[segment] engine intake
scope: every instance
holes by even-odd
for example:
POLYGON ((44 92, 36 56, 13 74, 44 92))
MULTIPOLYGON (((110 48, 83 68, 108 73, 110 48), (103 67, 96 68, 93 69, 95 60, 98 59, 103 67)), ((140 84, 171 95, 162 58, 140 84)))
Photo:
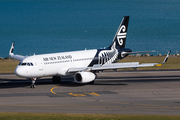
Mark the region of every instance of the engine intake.
POLYGON ((95 80, 96 76, 94 73, 90 72, 79 72, 75 74, 74 77, 75 82, 80 83, 88 83, 94 80, 95 80))

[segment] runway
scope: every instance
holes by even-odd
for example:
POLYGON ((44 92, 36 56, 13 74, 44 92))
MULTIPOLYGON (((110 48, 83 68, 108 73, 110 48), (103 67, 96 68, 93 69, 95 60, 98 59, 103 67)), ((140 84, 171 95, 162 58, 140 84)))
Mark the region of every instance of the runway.
POLYGON ((112 114, 138 114, 161 115, 180 115, 180 70, 168 70, 163 71, 132 71, 110 72, 99 73, 94 85, 88 84, 79 84, 73 83, 73 77, 63 77, 63 82, 60 84, 53 84, 50 78, 43 78, 36 81, 36 88, 30 88, 31 81, 21 78, 17 77, 13 74, 0 74, 0 112, 22 112, 45 113, 89 113, 112 114))

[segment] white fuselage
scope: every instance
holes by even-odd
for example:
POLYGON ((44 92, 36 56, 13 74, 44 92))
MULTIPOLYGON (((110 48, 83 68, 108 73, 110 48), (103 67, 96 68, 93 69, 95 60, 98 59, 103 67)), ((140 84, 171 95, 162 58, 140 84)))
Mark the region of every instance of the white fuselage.
POLYGON ((96 48, 92 50, 88 50, 71 52, 56 53, 48 54, 36 55, 28 57, 22 60, 20 64, 16 67, 15 72, 17 76, 28 78, 35 78, 48 76, 63 75, 68 75, 67 72, 69 68, 84 67, 86 67, 91 63, 97 52, 96 48))

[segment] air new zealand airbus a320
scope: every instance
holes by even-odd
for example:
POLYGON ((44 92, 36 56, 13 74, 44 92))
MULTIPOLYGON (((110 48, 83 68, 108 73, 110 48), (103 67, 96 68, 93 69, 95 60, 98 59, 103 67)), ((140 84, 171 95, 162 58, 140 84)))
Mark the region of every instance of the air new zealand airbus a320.
POLYGON ((32 83, 31 87, 34 88, 35 86, 34 84, 36 79, 39 78, 48 76, 52 76, 53 83, 54 82, 59 82, 61 81, 61 77, 59 76, 74 75, 74 81, 78 83, 94 83, 94 81, 98 72, 110 69, 114 70, 122 68, 131 68, 146 67, 160 65, 166 62, 170 53, 170 51, 167 55, 165 59, 162 63, 149 63, 139 64, 139 62, 119 63, 115 63, 117 62, 130 54, 139 53, 144 53, 142 52, 132 52, 132 50, 125 47, 127 31, 128 28, 129 16, 125 16, 122 21, 116 33, 111 45, 108 47, 104 49, 97 49, 87 50, 68 52, 57 53, 28 56, 14 55, 13 52, 14 48, 14 44, 13 42, 9 53, 12 58, 16 59, 21 61, 18 65, 15 70, 15 74, 20 77, 28 78, 32 79, 32 83))

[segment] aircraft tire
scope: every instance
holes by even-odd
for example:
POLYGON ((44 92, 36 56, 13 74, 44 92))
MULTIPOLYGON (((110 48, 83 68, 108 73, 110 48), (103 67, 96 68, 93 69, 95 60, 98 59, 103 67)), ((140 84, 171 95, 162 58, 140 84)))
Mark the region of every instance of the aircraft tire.
POLYGON ((57 83, 61 83, 61 77, 59 76, 57 76, 57 83))
POLYGON ((53 76, 52 81, 54 83, 60 83, 61 81, 61 77, 59 76, 53 76))
POLYGON ((52 82, 55 83, 57 83, 57 76, 53 76, 52 78, 52 82))
POLYGON ((30 88, 35 88, 35 85, 31 85, 30 88))

